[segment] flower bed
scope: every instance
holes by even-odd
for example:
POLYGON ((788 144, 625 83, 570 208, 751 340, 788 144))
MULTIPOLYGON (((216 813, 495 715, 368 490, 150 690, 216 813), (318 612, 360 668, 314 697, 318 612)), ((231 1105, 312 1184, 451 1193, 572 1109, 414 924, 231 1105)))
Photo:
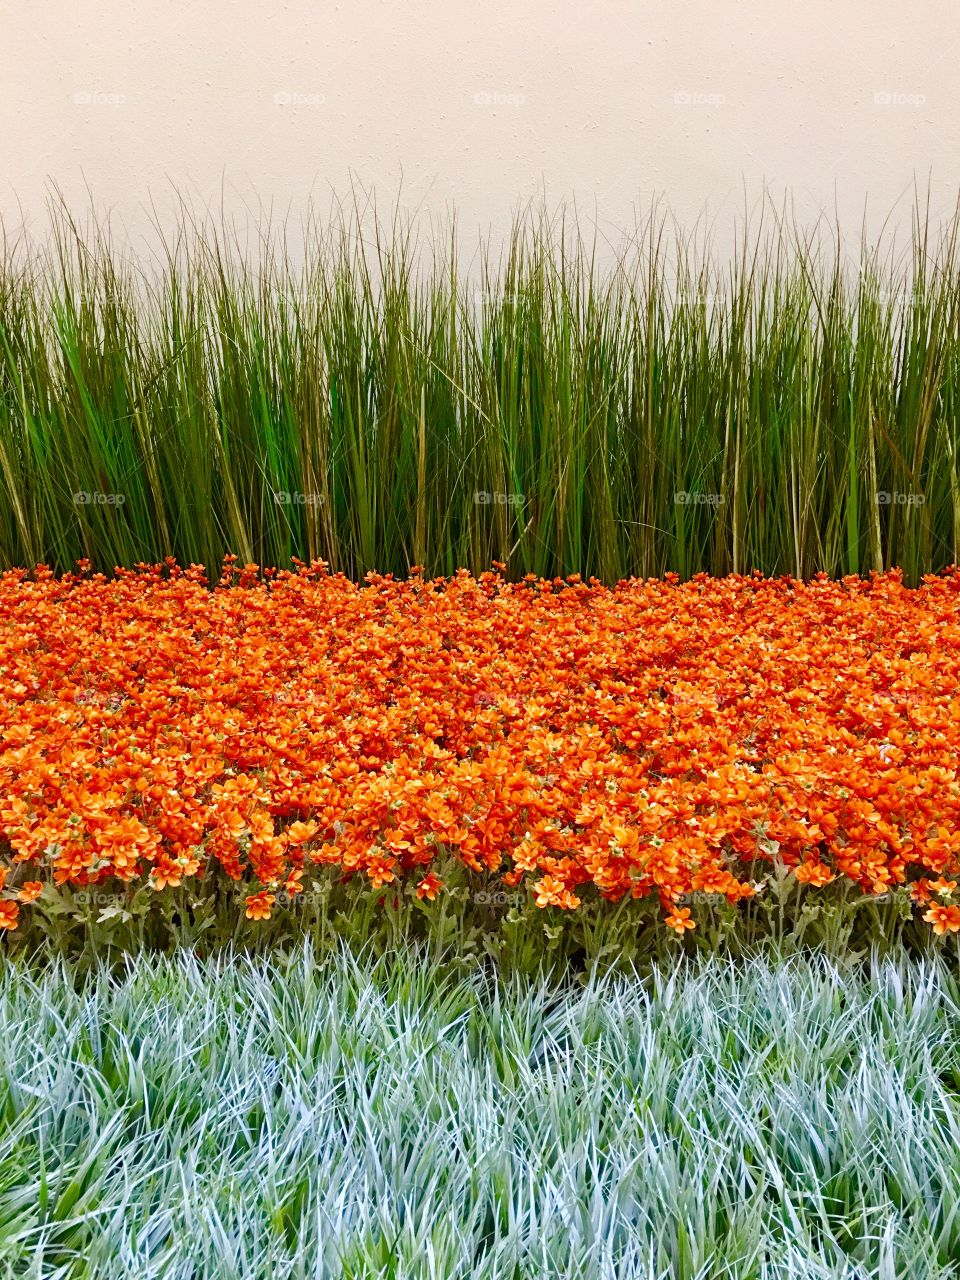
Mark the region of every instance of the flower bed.
POLYGON ((317 564, 265 574, 229 563, 213 590, 197 567, 159 566, 104 575, 8 572, 0 578, 0 852, 4 882, 0 928, 13 929, 45 885, 139 884, 158 893, 223 870, 244 886, 248 918, 266 919, 318 864, 383 886, 411 876, 421 898, 442 894, 441 856, 530 890, 538 906, 575 909, 588 893, 611 899, 659 895, 668 925, 680 932, 695 926, 698 894, 738 901, 759 892, 773 869, 815 887, 843 878, 871 895, 906 887, 937 933, 960 931, 954 881, 960 860, 960 697, 960 571, 929 578, 912 591, 895 574, 808 583, 745 577, 623 582, 612 588, 573 580, 505 582, 497 572, 436 581, 369 576, 363 588, 317 564))

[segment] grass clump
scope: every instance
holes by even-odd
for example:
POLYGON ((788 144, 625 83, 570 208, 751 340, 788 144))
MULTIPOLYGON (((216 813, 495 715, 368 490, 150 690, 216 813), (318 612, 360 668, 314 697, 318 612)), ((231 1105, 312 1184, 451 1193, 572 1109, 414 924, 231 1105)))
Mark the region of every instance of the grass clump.
POLYGON ((84 226, 60 205, 49 241, 32 246, 8 237, 0 268, 0 563, 66 569, 85 556, 99 569, 164 559, 218 566, 227 551, 265 565, 319 557, 356 579, 372 570, 402 574, 415 562, 437 575, 502 562, 515 574, 621 576, 745 572, 837 575, 900 566, 911 580, 958 560, 958 219, 939 229, 918 206, 910 246, 865 241, 852 259, 841 236, 795 226, 777 212, 741 234, 732 258, 720 260, 699 228, 685 234, 654 212, 614 251, 599 252, 570 217, 522 216, 501 252, 488 240, 470 257, 456 232, 425 242, 415 224, 358 209, 309 218, 301 244, 267 224, 251 246, 224 225, 184 216, 153 258, 118 250, 105 223, 84 226))
POLYGON ((562 1277, 683 1280, 784 1278, 946 1280, 960 1255, 960 1129, 957 980, 941 962, 888 959, 854 969, 820 957, 757 955, 746 966, 712 957, 648 975, 595 977, 560 987, 546 980, 500 981, 407 951, 375 960, 345 950, 321 965, 303 948, 283 959, 136 958, 122 975, 90 974, 78 986, 67 969, 7 965, 0 978, 0 1275, 70 1278, 265 1277, 562 1277))

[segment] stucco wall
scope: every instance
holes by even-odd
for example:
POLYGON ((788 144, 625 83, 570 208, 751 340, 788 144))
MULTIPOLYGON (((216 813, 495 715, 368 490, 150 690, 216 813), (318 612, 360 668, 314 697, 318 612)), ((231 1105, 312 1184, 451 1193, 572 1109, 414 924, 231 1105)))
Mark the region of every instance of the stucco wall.
POLYGON ((251 0, 215 0, 189 5, 164 0, 4 0, 0 44, 0 210, 7 226, 39 227, 50 178, 78 205, 88 189, 134 233, 146 223, 144 206, 151 192, 162 215, 172 204, 171 182, 199 201, 297 210, 311 191, 319 201, 348 190, 351 174, 387 202, 402 188, 403 204, 436 213, 456 204, 464 227, 502 229, 520 200, 544 192, 550 202, 575 196, 587 220, 598 209, 602 226, 620 226, 659 192, 683 221, 705 210, 722 220, 767 189, 776 200, 789 188, 802 219, 837 208, 848 225, 859 225, 866 199, 872 228, 896 205, 895 219, 907 220, 915 178, 924 189, 931 174, 937 212, 953 204, 960 179, 960 6, 956 0, 810 0, 806 3, 693 0, 559 4, 544 0, 442 0, 255 3, 251 0))

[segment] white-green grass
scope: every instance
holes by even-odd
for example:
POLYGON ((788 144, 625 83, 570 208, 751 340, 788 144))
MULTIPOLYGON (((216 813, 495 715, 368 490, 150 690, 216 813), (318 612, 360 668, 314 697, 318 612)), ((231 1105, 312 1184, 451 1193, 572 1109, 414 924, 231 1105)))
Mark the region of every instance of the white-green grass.
POLYGON ((8 965, 0 978, 0 1273, 13 1277, 155 1277, 254 1280, 258 1277, 608 1278, 905 1277, 926 1280, 955 1275, 960 1254, 960 986, 938 961, 882 961, 865 970, 839 969, 825 959, 709 960, 643 981, 616 976, 569 987, 455 974, 409 952, 374 962, 343 956, 320 967, 303 951, 287 962, 139 958, 121 979, 98 975, 76 990, 63 973, 8 965))

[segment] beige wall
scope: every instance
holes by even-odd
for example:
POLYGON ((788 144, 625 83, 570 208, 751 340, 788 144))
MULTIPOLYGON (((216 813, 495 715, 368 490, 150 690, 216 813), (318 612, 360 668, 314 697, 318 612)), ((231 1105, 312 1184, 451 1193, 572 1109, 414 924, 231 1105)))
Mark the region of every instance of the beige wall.
POLYGON ((403 203, 435 213, 456 205, 464 228, 503 228, 517 202, 544 190, 550 202, 575 195, 589 221, 596 204, 603 227, 623 225, 658 192, 683 221, 705 209, 723 220, 767 188, 777 199, 789 187, 802 218, 837 207, 848 222, 858 224, 867 196, 874 225, 901 198, 896 217, 907 219, 914 178, 923 188, 932 173, 937 211, 952 205, 960 179, 960 6, 956 0, 741 0, 606 0, 554 3, 549 0, 340 0, 333 2, 216 0, 187 5, 170 0, 3 0, 0 48, 0 210, 9 229, 24 215, 31 228, 41 230, 45 189, 53 178, 75 204, 83 203, 85 181, 100 204, 112 206, 131 234, 145 226, 144 205, 152 192, 162 211, 171 206, 170 181, 200 202, 257 203, 298 211, 311 191, 325 204, 329 190, 348 191, 351 173, 389 203, 402 182, 403 203))

